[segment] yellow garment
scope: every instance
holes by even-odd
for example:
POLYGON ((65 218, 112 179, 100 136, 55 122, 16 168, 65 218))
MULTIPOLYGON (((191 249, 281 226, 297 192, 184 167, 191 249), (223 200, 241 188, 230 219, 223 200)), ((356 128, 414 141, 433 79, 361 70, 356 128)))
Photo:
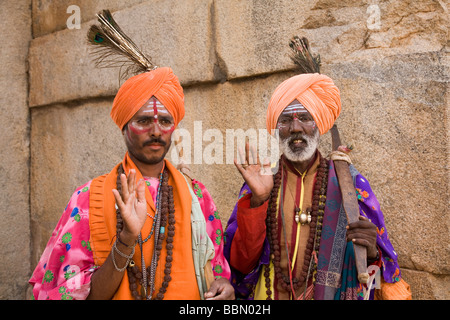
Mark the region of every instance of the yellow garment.
MULTIPOLYGON (((263 270, 264 271, 260 273, 260 276, 256 285, 255 292, 254 300, 264 300, 268 297, 267 292, 266 294, 267 289, 265 285, 265 277, 264 273, 265 269, 265 265, 263 270)), ((272 301, 274 298, 274 292, 273 287, 275 275, 274 274, 274 269, 272 261, 270 261, 270 276, 271 290, 272 294, 271 295, 272 301)))
MULTIPOLYGON (((295 243, 291 243, 293 224, 297 224, 294 219, 295 195, 298 176, 285 166, 282 170, 287 170, 288 181, 284 193, 285 200, 283 204, 286 223, 286 234, 288 241, 289 249, 293 246, 297 247, 295 255, 295 260, 290 264, 295 266, 296 273, 292 275, 298 278, 302 269, 304 261, 304 254, 307 242, 309 238, 310 230, 309 224, 302 225, 298 224, 297 234, 295 236, 295 243)), ((312 196, 315 176, 321 159, 318 156, 304 176, 304 180, 302 185, 303 193, 301 210, 304 211, 312 205, 312 196)), ((270 280, 272 295, 272 299, 274 299, 275 290, 277 290, 278 299, 282 300, 293 299, 292 294, 281 289, 280 283, 274 290, 274 282, 275 278, 273 264, 270 260, 270 280)), ((264 272, 266 267, 264 265, 255 289, 255 300, 266 300, 267 297, 264 272)), ((281 234, 280 248, 281 258, 280 264, 283 274, 288 274, 288 261, 286 255, 285 240, 283 231, 281 234)), ((296 297, 300 296, 304 291, 304 285, 296 290, 296 297)), ((280 200, 280 190, 278 196, 277 203, 277 207, 280 200)))

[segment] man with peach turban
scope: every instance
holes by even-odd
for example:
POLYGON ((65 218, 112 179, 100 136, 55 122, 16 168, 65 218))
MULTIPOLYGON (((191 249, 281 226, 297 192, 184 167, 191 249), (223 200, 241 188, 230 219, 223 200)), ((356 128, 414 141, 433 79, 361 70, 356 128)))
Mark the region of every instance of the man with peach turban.
MULTIPOLYGON (((245 154, 241 154, 242 161, 234 163, 245 181, 239 193, 239 198, 228 222, 226 231, 225 254, 231 266, 233 284, 237 298, 265 300, 313 299, 317 300, 374 298, 374 292, 369 289, 364 290, 357 277, 353 244, 364 246, 367 250, 367 264, 370 270, 382 270, 382 281, 396 294, 377 298, 392 298, 399 299, 410 298, 409 287, 401 278, 396 254, 388 238, 380 206, 367 181, 354 167, 350 167, 359 201, 360 215, 359 221, 348 224, 342 205, 342 199, 333 162, 324 158, 318 150, 319 137, 330 130, 341 112, 340 91, 329 76, 316 73, 304 73, 287 79, 277 87, 270 100, 266 117, 267 130, 272 134, 278 134, 281 154, 276 172, 272 172, 270 163, 261 163, 258 154, 247 145, 245 154), (388 286, 399 283, 395 288, 388 286)), ((344 151, 337 155, 350 161, 344 151)))
MULTIPOLYGON (((113 101, 111 117, 122 132, 128 150, 123 159, 107 174, 97 177, 76 189, 52 235, 30 280, 35 299, 123 299, 162 299, 183 300, 208 299, 234 299, 234 291, 228 280, 230 273, 229 265, 223 255, 222 228, 215 204, 203 184, 181 173, 165 157, 171 144, 172 133, 184 116, 184 94, 178 79, 170 67, 147 67, 143 71, 124 82, 113 101)), ((103 42, 114 36, 96 30, 93 36, 95 41, 103 42)), ((98 17, 108 22, 113 21, 108 11, 98 17)))

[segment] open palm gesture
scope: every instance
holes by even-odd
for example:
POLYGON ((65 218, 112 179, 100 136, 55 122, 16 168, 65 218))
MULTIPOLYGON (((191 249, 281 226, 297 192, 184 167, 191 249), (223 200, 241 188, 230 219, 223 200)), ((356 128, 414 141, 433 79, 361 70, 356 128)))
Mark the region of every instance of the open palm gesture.
POLYGON ((262 165, 258 154, 253 146, 249 149, 249 143, 246 141, 245 150, 245 156, 240 148, 239 152, 241 163, 238 163, 236 159, 234 161, 235 165, 249 187, 252 193, 251 203, 251 207, 257 207, 267 200, 273 187, 273 176, 270 167, 270 161, 267 159, 262 165))
POLYGON ((122 217, 124 226, 122 231, 121 238, 128 243, 134 242, 138 237, 147 217, 147 205, 145 197, 145 184, 143 180, 140 180, 136 186, 136 171, 132 168, 127 178, 125 174, 121 174, 120 178, 122 186, 122 195, 115 189, 112 190, 118 207, 119 207, 122 217))

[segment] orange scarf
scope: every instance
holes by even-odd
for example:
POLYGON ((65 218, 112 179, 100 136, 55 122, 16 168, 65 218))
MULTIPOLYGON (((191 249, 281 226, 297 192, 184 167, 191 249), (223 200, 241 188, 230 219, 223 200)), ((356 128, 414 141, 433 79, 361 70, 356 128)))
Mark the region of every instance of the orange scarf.
MULTIPOLYGON (((200 299, 193 262, 191 236, 191 196, 186 181, 180 172, 168 161, 164 160, 169 173, 169 185, 173 186, 173 191, 176 221, 173 247, 171 275, 172 278, 163 299, 174 300, 191 300, 200 299)), ((109 255, 116 236, 116 217, 115 200, 112 191, 116 187, 118 163, 110 173, 96 178, 92 181, 90 191, 90 209, 89 213, 90 235, 90 243, 96 265, 101 266, 109 255)), ((165 261, 167 254, 164 242, 155 276, 155 297, 163 282, 165 261)), ((121 284, 112 299, 129 300, 133 299, 129 286, 128 276, 125 271, 121 284)), ((131 169, 136 169, 136 182, 143 178, 140 172, 127 153, 122 162, 124 170, 127 175, 131 169)), ((153 235, 143 246, 146 267, 150 265, 153 253, 154 241, 153 235)), ((146 188, 147 209, 149 214, 155 213, 155 207, 150 191, 146 188)), ((145 238, 150 232, 153 220, 148 217, 142 230, 142 237, 145 238)), ((141 252, 137 244, 133 260, 141 271, 141 252)))

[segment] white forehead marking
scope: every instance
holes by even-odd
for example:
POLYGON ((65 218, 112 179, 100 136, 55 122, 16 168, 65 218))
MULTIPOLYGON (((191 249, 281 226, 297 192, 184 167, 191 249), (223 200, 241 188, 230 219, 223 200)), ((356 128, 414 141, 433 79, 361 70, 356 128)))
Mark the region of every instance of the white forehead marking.
POLYGON ((295 105, 290 105, 285 108, 282 113, 295 113, 300 112, 304 113, 308 112, 305 107, 301 104, 293 104, 295 105))
POLYGON ((160 101, 154 98, 152 98, 145 104, 144 104, 143 108, 141 111, 144 113, 153 113, 154 115, 155 107, 154 109, 155 105, 156 105, 157 114, 170 115, 170 113, 160 101))

